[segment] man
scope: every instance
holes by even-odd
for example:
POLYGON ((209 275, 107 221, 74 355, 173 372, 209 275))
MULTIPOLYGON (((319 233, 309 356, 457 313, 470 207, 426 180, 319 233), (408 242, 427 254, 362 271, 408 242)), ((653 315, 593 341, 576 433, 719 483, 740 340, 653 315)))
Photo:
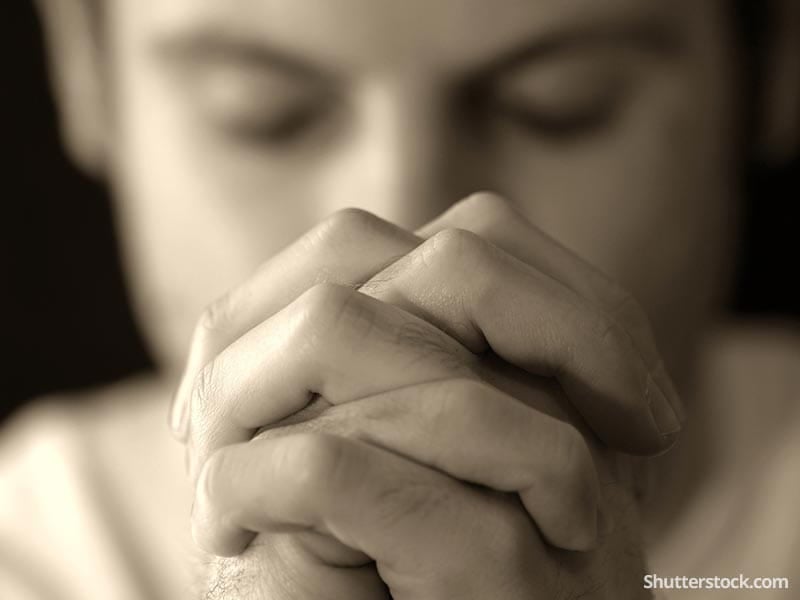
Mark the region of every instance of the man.
POLYGON ((775 33, 765 48, 765 78, 749 103, 736 7, 730 2, 444 0, 440 2, 303 1, 42 2, 67 144, 83 167, 107 175, 113 187, 135 303, 162 369, 159 378, 102 390, 76 406, 54 402, 34 409, 6 432, 2 468, 9 486, 0 539, 11 597, 182 597, 206 588, 210 598, 642 598, 645 562, 677 575, 790 575, 798 537, 757 534, 798 522, 789 501, 800 483, 784 469, 796 456, 797 415, 791 412, 798 343, 766 333, 710 337, 731 273, 739 210, 736 175, 750 151, 774 158, 794 149, 798 132, 797 5, 788 0, 768 3, 775 33), (741 365, 765 361, 782 384, 758 392, 769 401, 752 415, 753 397, 743 393, 741 365), (742 499, 747 480, 765 472, 783 476, 768 511, 742 499), (673 443, 684 418, 672 381, 686 399, 692 419, 677 450, 643 466, 628 455, 663 452, 673 443), (172 433, 186 445, 187 483, 179 451, 164 438, 160 421, 173 388, 172 433), (189 530, 203 549, 228 558, 191 564, 189 530), (729 541, 718 535, 738 513, 752 526, 729 541), (750 111, 760 117, 751 131, 745 128, 750 111))

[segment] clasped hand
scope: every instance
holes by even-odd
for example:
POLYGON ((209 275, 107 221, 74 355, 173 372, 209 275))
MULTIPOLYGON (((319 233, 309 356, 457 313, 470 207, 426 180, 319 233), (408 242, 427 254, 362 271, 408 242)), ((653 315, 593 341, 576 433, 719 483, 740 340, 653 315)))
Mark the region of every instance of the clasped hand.
POLYGON ((186 444, 188 470, 196 486, 192 531, 199 546, 214 554, 261 561, 261 586, 276 598, 346 598, 354 600, 441 598, 640 598, 643 565, 629 459, 619 452, 644 455, 662 452, 673 443, 684 415, 657 350, 645 314, 627 292, 527 222, 507 201, 486 192, 464 200, 414 234, 357 209, 338 212, 263 265, 251 279, 213 304, 200 320, 172 410, 173 433, 186 444))

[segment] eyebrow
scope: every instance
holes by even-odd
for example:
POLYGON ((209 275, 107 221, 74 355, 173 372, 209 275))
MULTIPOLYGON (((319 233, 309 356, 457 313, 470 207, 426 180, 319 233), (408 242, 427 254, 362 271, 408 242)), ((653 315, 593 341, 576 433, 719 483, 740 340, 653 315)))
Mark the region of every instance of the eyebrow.
MULTIPOLYGON (((459 75, 458 79, 481 80, 490 79, 536 61, 565 52, 604 46, 614 47, 621 46, 634 48, 651 53, 665 55, 674 54, 686 44, 675 26, 658 19, 640 19, 632 22, 589 23, 547 33, 527 42, 523 42, 484 61, 465 69, 465 73, 459 75)), ((256 39, 208 25, 191 30, 165 34, 153 41, 154 54, 166 61, 186 66, 195 66, 212 62, 248 64, 257 67, 276 69, 293 76, 321 80, 331 79, 338 71, 333 66, 313 63, 285 50, 273 46, 260 37, 256 39)))
POLYGON ((558 31, 550 32, 530 42, 501 53, 476 67, 472 72, 476 79, 486 79, 512 71, 531 63, 562 53, 605 47, 623 47, 636 49, 650 54, 667 56, 677 54, 685 45, 684 36, 679 33, 675 27, 661 20, 649 19, 642 19, 631 22, 598 24, 594 23, 558 31))
POLYGON ((184 66, 193 66, 212 62, 249 64, 255 67, 266 67, 277 69, 293 76, 312 79, 326 79, 332 76, 329 70, 306 61, 290 53, 274 47, 261 39, 255 40, 211 28, 203 28, 195 30, 164 35, 153 42, 153 54, 165 61, 184 66))

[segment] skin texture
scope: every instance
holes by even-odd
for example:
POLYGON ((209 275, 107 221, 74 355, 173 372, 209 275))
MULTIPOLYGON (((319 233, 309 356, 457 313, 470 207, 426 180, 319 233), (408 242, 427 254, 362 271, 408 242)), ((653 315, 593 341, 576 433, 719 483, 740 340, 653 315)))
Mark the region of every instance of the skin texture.
MULTIPOLYGON (((499 190, 530 223, 588 261, 630 293, 649 315, 667 365, 680 374, 690 361, 691 339, 724 287, 735 206, 729 185, 737 138, 728 30, 720 3, 594 2, 505 2, 501 8, 478 0, 395 4, 350 0, 345 7, 317 1, 214 3, 185 0, 168 3, 114 1, 107 20, 114 64, 113 153, 110 158, 126 254, 142 321, 164 366, 174 368, 181 362, 193 324, 208 302, 246 279, 265 260, 329 214, 345 207, 359 207, 410 232, 435 217, 468 192, 484 188, 499 190), (676 300, 674 289, 693 290, 676 300)), ((461 523, 500 519, 501 529, 518 531, 480 581, 490 589, 508 580, 509 597, 563 588, 566 593, 587 593, 610 559, 621 577, 603 593, 637 594, 629 588, 642 568, 639 556, 634 513, 614 510, 618 531, 565 583, 555 560, 536 535, 521 536, 524 511, 489 506, 434 470, 401 461, 411 481, 437 480, 436 489, 452 487, 454 523, 435 510, 421 533, 461 523), (498 566, 531 564, 544 564, 537 574, 523 567, 504 578, 498 566)), ((293 525, 310 528, 372 560, 396 597, 449 595, 454 586, 399 565, 386 540, 365 541, 346 526, 320 527, 327 505, 309 508, 293 525)), ((306 555, 257 543, 254 552, 271 572, 297 573, 301 580, 333 585, 306 555)), ((393 552, 412 557, 437 547, 421 534, 393 552)), ((244 524, 252 532, 286 526, 287 515, 279 513, 244 524)), ((292 582, 252 579, 252 588, 291 595, 292 582)), ((209 491, 196 519, 201 544, 205 507, 225 504, 209 491)), ((454 547, 482 547, 488 530, 454 541, 454 547)), ((208 406, 224 406, 225 387, 213 389, 208 406)), ((247 468, 233 458, 220 473, 247 473, 247 468)), ((327 442, 311 441, 311 457, 326 455, 327 442)), ((314 485, 324 485, 324 467, 308 476, 314 485)), ((487 589, 467 578, 461 584, 479 594, 487 589)), ((200 490, 239 489, 237 485, 208 486, 202 478, 200 490)), ((365 563, 363 576, 377 584, 374 569, 365 563)), ((456 555, 461 568, 480 558, 456 555)), ((360 584, 340 580, 350 594, 360 584)), ((247 591, 245 575, 233 588, 247 591)), ((365 459, 357 451, 345 464, 365 459)), ((546 312, 558 321, 556 304, 546 312)), ((212 421, 207 438, 218 432, 212 421)))
MULTIPOLYGON (((509 597, 545 594, 635 597, 642 563, 630 465, 597 443, 640 453, 663 450, 681 417, 667 370, 684 386, 691 366, 694 340, 726 288, 738 208, 733 171, 738 165, 741 117, 727 2, 718 2, 446 0, 441 2, 303 1, 108 1, 105 26, 113 79, 109 78, 105 166, 117 193, 120 228, 141 321, 166 373, 176 373, 189 347, 190 355, 172 415, 177 436, 188 444, 190 475, 199 479, 195 534, 202 545, 219 554, 236 554, 259 532, 265 532, 241 558, 220 562, 211 583, 212 595, 261 589, 291 598, 299 581, 366 589, 364 598, 379 598, 386 582, 395 597, 450 597, 455 582, 402 562, 438 547, 442 531, 461 531, 452 548, 481 548, 492 531, 464 523, 496 523, 512 542, 498 549, 496 563, 483 570, 485 555, 453 554, 461 571, 486 574, 478 585, 468 577, 459 583, 483 598, 505 580, 509 597), (397 546, 369 536, 369 500, 355 521, 344 518, 360 504, 344 502, 354 464, 375 473, 363 487, 368 500, 387 472, 451 501, 447 512, 412 497, 409 526, 420 533, 397 546), (561 473, 551 481, 563 506, 534 490, 561 455, 520 467, 521 477, 498 478, 517 452, 494 453, 508 429, 497 424, 527 421, 561 440, 585 437, 561 473), (281 411, 260 401, 281 372, 272 359, 299 352, 309 361, 279 365, 297 376, 281 411), (419 398, 431 398, 442 426, 432 446, 413 436, 430 405, 419 398), (329 410, 281 422, 311 392, 322 393, 329 410), (356 352, 361 342, 371 378, 349 373, 337 352, 356 352), (450 454, 457 439, 482 440, 487 450, 462 463, 450 454), (354 228, 332 225, 327 216, 348 206, 363 209, 354 228), (375 388, 391 348, 410 364, 375 388), (432 223, 460 198, 477 189, 496 189, 504 196, 462 203, 432 223), (262 488, 295 490, 274 506, 258 495, 262 488), (540 343, 519 353, 513 339, 521 330, 540 343), (299 453, 304 468, 263 470, 299 453), (413 323, 414 341, 396 336, 398 319, 413 323), (595 551, 579 556, 562 554, 543 543, 595 551), (533 409, 515 418, 509 397, 533 409), (580 343, 591 332, 611 349, 580 343), (372 246, 358 234, 383 227, 372 246), (420 345, 445 361, 419 360, 420 345), (598 526, 597 509, 615 522, 612 528, 598 526), (293 501, 307 496, 330 500, 315 506, 293 501), (270 356, 269 339, 290 340, 270 356), (541 377, 556 378, 562 392, 546 386, 541 377), (381 350, 378 332, 395 336, 381 350), (292 314, 303 327, 292 337, 292 314), (467 407, 443 399, 468 397, 467 407), (378 221, 398 228, 393 238, 378 221), (260 429, 263 440, 244 443, 260 429), (362 258, 364 271, 348 272, 362 258), (305 339, 322 340, 309 351, 305 339)), ((521 434, 519 454, 538 454, 521 434)))
POLYGON ((387 4, 353 0, 342 6, 321 2, 233 2, 222 7, 199 0, 116 2, 107 13, 114 68, 113 150, 110 158, 126 254, 142 321, 164 365, 180 364, 194 323, 208 302, 244 280, 258 265, 336 209, 359 207, 409 230, 418 227, 473 190, 494 189, 506 195, 530 221, 628 289, 646 308, 672 372, 682 371, 692 337, 726 279, 736 211, 730 170, 736 158, 737 120, 728 28, 721 2, 586 2, 506 2, 500 7, 477 0, 444 2, 435 11, 422 1, 387 9, 387 4), (251 49, 267 45, 312 71, 279 66, 251 49), (292 128, 290 106, 307 103, 312 117, 292 128), (503 68, 504 58, 532 47, 532 56, 503 68), (660 32, 657 38, 646 30, 644 44, 636 31, 651 24, 660 32), (277 141, 252 130, 278 128, 277 141), (504 105, 511 103, 532 114, 521 116, 504 105), (694 290, 676 301, 674 289, 694 290))
MULTIPOLYGON (((639 450, 662 449, 680 425, 667 399, 656 409, 656 390, 672 391, 640 308, 623 291, 530 225, 499 196, 481 193, 460 203, 421 231, 427 242, 357 210, 337 214, 266 264, 255 277, 211 306, 197 326, 191 357, 175 401, 175 431, 189 446, 189 473, 198 479, 193 522, 196 542, 214 554, 261 558, 264 578, 238 578, 234 588, 275 597, 314 596, 380 598, 386 585, 394 598, 480 598, 496 592, 509 599, 541 594, 639 597, 642 572, 629 462, 585 440, 571 425, 560 387, 530 375, 555 375, 601 438, 639 450), (648 388, 603 393, 605 371, 648 388), (533 315, 558 312, 566 308, 557 335, 533 315), (375 267, 405 243, 409 253, 382 270, 375 267), (570 349, 570 363, 548 368, 564 342, 570 349), (554 307, 536 309, 536 295, 557 295, 554 307), (494 307, 488 294, 504 283, 508 293, 494 307), (542 538, 561 548, 591 552, 571 556, 542 545, 542 538), (351 283, 362 280, 365 268, 376 273, 355 292, 351 283), (581 348, 595 330, 599 347, 581 348), (573 365, 581 365, 589 374, 574 380, 573 365), (321 398, 300 412, 312 391, 321 398), (263 431, 254 442, 246 442, 260 425, 263 431), (326 281, 292 297, 321 277, 326 281), (528 304, 527 318, 514 305, 528 304), (468 267, 471 281, 460 281, 468 267)), ((231 576, 223 567, 215 576, 231 576)))

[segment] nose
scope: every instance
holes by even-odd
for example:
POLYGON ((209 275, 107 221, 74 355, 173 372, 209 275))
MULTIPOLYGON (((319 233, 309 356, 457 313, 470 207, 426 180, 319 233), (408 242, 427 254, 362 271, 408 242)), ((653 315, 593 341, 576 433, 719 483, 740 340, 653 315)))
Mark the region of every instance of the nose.
POLYGON ((477 187, 476 170, 465 165, 465 154, 442 102, 421 86, 405 85, 398 87, 376 85, 362 92, 346 135, 328 163, 316 194, 324 206, 320 208, 329 213, 345 207, 361 208, 406 228, 414 229, 441 213, 451 204, 477 187))

